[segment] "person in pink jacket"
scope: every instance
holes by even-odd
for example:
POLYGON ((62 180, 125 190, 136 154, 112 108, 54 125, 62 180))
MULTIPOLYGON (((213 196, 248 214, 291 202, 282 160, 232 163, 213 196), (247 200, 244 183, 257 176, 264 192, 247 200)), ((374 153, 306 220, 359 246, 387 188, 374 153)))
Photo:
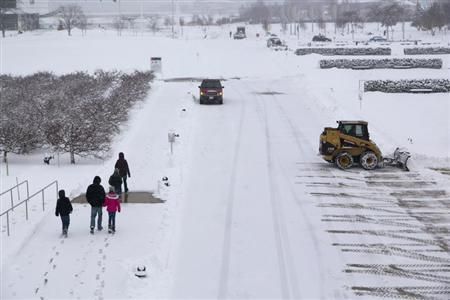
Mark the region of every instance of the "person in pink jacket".
POLYGON ((109 217, 108 222, 108 232, 111 233, 115 233, 115 221, 116 211, 120 212, 121 211, 120 202, 119 196, 115 193, 115 188, 111 186, 109 189, 109 193, 105 196, 104 206, 106 206, 109 217))

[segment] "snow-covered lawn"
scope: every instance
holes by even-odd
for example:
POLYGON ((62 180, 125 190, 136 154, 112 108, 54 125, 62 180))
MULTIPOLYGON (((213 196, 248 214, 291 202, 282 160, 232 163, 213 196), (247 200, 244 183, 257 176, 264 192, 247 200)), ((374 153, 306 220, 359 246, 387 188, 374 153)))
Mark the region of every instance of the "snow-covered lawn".
MULTIPOLYGON (((23 210, 14 211, 10 236, 6 236, 6 220, 2 216, 1 251, 1 298, 231 298, 350 299, 362 294, 364 298, 406 296, 446 299, 450 296, 448 271, 442 265, 449 265, 448 234, 450 219, 450 177, 429 167, 450 168, 450 94, 400 94, 364 93, 360 99, 360 81, 383 79, 449 78, 450 55, 435 56, 443 59, 443 69, 361 70, 319 69, 319 55, 295 56, 292 51, 270 51, 263 37, 257 38, 260 27, 249 27, 249 39, 236 41, 227 36, 234 26, 205 31, 184 27, 184 37, 173 39, 152 34, 119 36, 113 31, 89 31, 86 37, 77 32, 70 38, 63 32, 27 33, 1 40, 1 73, 28 74, 39 71, 52 71, 58 74, 80 70, 117 69, 126 72, 149 69, 151 56, 161 56, 163 71, 153 83, 149 96, 130 111, 130 120, 115 139, 110 156, 104 160, 78 159, 76 165, 70 165, 68 155, 48 165, 42 164, 43 152, 26 156, 10 155, 8 176, 5 164, 1 164, 1 192, 11 187, 18 181, 29 180, 31 194, 55 180, 71 199, 83 193, 96 174, 106 183, 119 152, 124 152, 131 169, 130 190, 158 192, 158 182, 164 175, 169 178, 170 186, 159 190, 159 194, 167 202, 160 204, 125 204, 117 219, 117 232, 113 237, 104 231, 89 235, 89 206, 75 203, 67 240, 60 238, 60 219, 54 216, 55 199, 50 192, 45 201, 47 209, 43 212, 40 197, 31 200, 31 221, 25 222, 23 210), (368 121, 372 138, 386 154, 398 146, 408 147, 412 154, 412 172, 406 173, 390 168, 368 172, 355 168, 347 172, 337 170, 317 156, 320 133, 325 126, 332 126, 340 119, 362 119, 368 121), (196 100, 199 82, 190 78, 223 78, 224 106, 200 106, 196 100), (133 275, 136 265, 146 265, 148 277, 140 279, 133 275), (179 134, 171 155, 167 136, 169 131, 179 134)), ((284 36, 291 48, 310 41, 310 32, 299 39, 284 36)), ((402 45, 394 43, 392 57, 402 57, 402 45)), ((9 194, 1 198, 1 212, 9 207, 9 194)), ((425 33, 408 31, 412 38, 430 39, 425 33)), ((441 35, 435 40, 448 45, 448 36, 441 35)))

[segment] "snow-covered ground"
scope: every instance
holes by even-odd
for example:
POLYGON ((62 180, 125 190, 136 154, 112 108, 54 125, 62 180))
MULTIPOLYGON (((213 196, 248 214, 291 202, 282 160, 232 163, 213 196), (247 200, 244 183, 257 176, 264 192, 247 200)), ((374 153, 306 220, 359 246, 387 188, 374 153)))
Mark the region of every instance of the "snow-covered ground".
MULTIPOLYGON (((130 120, 115 139, 111 155, 103 161, 79 158, 76 165, 70 165, 68 157, 62 156, 48 165, 42 164, 43 152, 27 156, 10 155, 9 166, 1 165, 1 192, 27 179, 31 194, 55 180, 71 198, 83 193, 96 174, 107 181, 119 152, 124 152, 131 169, 130 190, 156 192, 167 202, 160 204, 125 204, 117 218, 117 232, 113 237, 104 232, 89 235, 89 206, 75 203, 67 240, 60 238, 60 219, 54 216, 55 186, 46 191, 44 212, 40 193, 30 203, 30 220, 26 223, 23 209, 17 209, 10 215, 11 235, 6 235, 6 219, 2 216, 1 255, 1 298, 209 298, 253 298, 341 299, 386 297, 448 299, 450 295, 449 256, 450 197, 449 176, 432 168, 450 169, 450 98, 448 94, 398 94, 366 93, 359 99, 360 80, 385 79, 450 78, 450 55, 438 55, 445 62, 442 70, 320 70, 318 55, 296 56, 290 51, 273 52, 267 48, 260 26, 249 27, 247 40, 232 40, 227 33, 235 27, 186 28, 178 40, 151 34, 117 34, 112 31, 89 31, 85 37, 76 31, 71 38, 64 32, 33 32, 1 39, 1 72, 22 75, 40 71, 52 71, 59 74, 80 70, 113 69, 125 71, 149 69, 151 56, 162 56, 162 73, 154 82, 145 102, 137 104, 130 113, 130 120), (371 136, 385 153, 399 146, 407 147, 413 155, 409 174, 390 168, 368 172, 355 168, 345 172, 336 169, 317 156, 319 136, 324 126, 333 126, 338 119, 361 119, 369 121, 371 136), (201 106, 197 103, 199 78, 222 78, 225 89, 224 106, 201 106), (133 276, 136 265, 146 265, 149 277, 141 279, 133 276), (179 133, 172 155, 167 140, 168 131, 179 133), (158 180, 164 176, 169 177, 170 187, 159 189, 158 180)), ((442 33, 435 37, 409 29, 407 38, 435 41, 448 46, 450 36, 442 33)), ((292 49, 309 41, 313 32, 304 32, 299 41, 295 36, 282 36, 292 49)), ((401 57, 403 45, 393 42, 393 57, 401 57)), ((1 212, 10 205, 9 194, 1 198, 1 212)), ((337 36, 336 40, 350 40, 349 36, 337 36)))

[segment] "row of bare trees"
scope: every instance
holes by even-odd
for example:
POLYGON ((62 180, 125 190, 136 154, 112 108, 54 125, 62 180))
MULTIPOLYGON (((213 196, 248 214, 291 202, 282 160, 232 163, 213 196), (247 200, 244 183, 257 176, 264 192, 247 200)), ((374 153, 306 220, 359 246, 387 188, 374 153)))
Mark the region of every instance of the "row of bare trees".
POLYGON ((150 82, 153 78, 153 73, 136 71, 130 75, 114 71, 110 72, 98 71, 91 75, 85 72, 77 72, 59 76, 46 72, 41 72, 28 76, 20 76, 0 75, 1 84, 0 103, 2 110, 0 125, 0 149, 3 153, 5 162, 8 153, 24 154, 40 148, 50 148, 57 153, 69 153, 71 163, 75 163, 75 155, 102 157, 110 150, 110 144, 112 136, 119 132, 120 125, 127 120, 129 108, 136 102, 144 99, 150 87, 150 82))
POLYGON ((259 0, 240 9, 240 18, 251 23, 262 24, 265 29, 269 27, 267 23, 281 23, 283 28, 287 30, 287 24, 298 24, 293 28, 305 28, 305 22, 316 23, 320 29, 324 29, 327 22, 334 22, 336 31, 338 29, 344 31, 347 27, 347 33, 354 33, 356 29, 364 27, 364 22, 377 22, 386 28, 386 34, 388 35, 394 25, 401 22, 412 22, 412 25, 422 30, 429 30, 433 35, 436 28, 441 29, 446 25, 450 25, 450 0, 444 0, 436 1, 429 7, 425 9, 421 7, 419 2, 415 10, 409 5, 404 5, 402 2, 386 0, 380 1, 369 6, 356 2, 331 0, 313 1, 304 1, 286 0, 281 4, 275 4, 269 1, 259 0))

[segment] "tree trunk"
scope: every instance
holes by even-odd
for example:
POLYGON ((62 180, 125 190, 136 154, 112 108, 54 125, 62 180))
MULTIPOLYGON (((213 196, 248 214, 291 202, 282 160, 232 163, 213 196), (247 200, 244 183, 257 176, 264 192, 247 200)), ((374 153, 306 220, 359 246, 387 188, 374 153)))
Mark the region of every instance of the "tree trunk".
POLYGON ((3 151, 3 162, 6 163, 7 163, 7 151, 3 151))
POLYGON ((70 162, 71 164, 75 164, 75 155, 73 151, 71 151, 70 154, 70 162))

